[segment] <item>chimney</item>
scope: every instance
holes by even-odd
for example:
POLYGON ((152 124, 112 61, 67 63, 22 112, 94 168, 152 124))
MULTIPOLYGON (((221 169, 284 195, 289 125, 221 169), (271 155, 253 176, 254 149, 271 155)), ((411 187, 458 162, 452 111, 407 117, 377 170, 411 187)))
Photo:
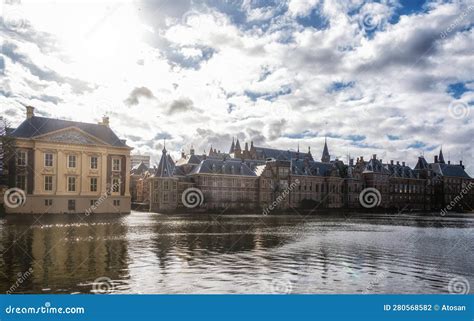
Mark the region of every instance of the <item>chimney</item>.
POLYGON ((100 123, 99 124, 109 127, 109 117, 107 116, 103 116, 102 118, 102 122, 100 123))
POLYGON ((404 168, 405 166, 405 162, 403 160, 402 165, 404 168))
POLYGON ((30 118, 34 117, 34 110, 35 108, 31 106, 26 106, 26 118, 28 119, 32 119, 30 118))
POLYGON ((438 157, 436 154, 434 157, 434 163, 438 163, 438 157))
POLYGON ((396 165, 400 165, 400 162, 398 161, 397 160, 396 165))
POLYGON ((450 164, 450 160, 448 160, 448 166, 450 164))
POLYGON ((464 161, 460 160, 459 164, 464 170, 463 162, 464 161))
POLYGON ((394 163, 394 161, 392 160, 390 160, 390 164, 393 165, 394 163))
POLYGON ((376 154, 373 154, 373 159, 376 160, 376 154))

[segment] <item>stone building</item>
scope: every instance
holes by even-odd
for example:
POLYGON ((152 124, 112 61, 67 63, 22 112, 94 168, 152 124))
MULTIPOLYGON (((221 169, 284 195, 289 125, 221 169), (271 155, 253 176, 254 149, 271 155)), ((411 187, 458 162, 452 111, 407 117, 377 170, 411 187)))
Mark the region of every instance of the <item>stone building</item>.
POLYGON ((87 212, 106 213, 130 213, 129 175, 131 147, 127 146, 125 140, 119 139, 109 126, 109 118, 105 116, 100 124, 85 123, 56 119, 35 116, 33 107, 27 107, 26 119, 10 135, 14 141, 15 153, 8 161, 8 186, 18 188, 25 192, 26 197, 22 206, 6 206, 7 213, 83 213, 87 212))
POLYGON ((356 209, 364 207, 360 199, 361 193, 366 189, 376 190, 379 195, 379 201, 375 207, 402 211, 409 210, 430 210, 443 208, 455 201, 452 209, 472 209, 474 188, 474 182, 466 173, 462 164, 456 165, 444 162, 441 151, 433 163, 428 163, 423 157, 419 158, 416 166, 412 169, 404 162, 392 161, 385 163, 374 154, 368 161, 362 156, 355 161, 350 159, 348 165, 337 159, 331 160, 327 140, 325 140, 320 161, 315 161, 309 148, 307 152, 273 149, 245 143, 242 150, 240 140, 233 139, 228 154, 211 147, 209 153, 196 154, 192 147, 189 154, 182 151, 181 158, 174 162, 164 148, 159 166, 150 170, 150 175, 147 179, 150 192, 150 207, 151 211, 186 210, 187 205, 183 203, 183 193, 190 188, 199 189, 202 199, 199 210, 219 210, 234 209, 258 211, 268 209, 286 210, 292 208, 322 209, 333 208, 351 208, 356 209), (465 190, 467 194, 460 199, 458 195, 465 190))
POLYGON ((138 204, 148 203, 149 199, 149 191, 148 184, 146 183, 150 174, 150 170, 146 163, 142 162, 133 166, 130 172, 130 186, 131 202, 138 204))

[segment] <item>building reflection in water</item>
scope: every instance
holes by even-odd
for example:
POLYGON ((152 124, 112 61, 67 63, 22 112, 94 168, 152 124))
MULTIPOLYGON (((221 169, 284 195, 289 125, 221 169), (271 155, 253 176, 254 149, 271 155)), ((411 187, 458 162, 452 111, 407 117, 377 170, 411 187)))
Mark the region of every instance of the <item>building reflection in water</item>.
POLYGON ((136 212, 126 216, 96 215, 85 217, 59 215, 38 217, 10 217, 0 220, 0 291, 7 292, 30 267, 34 271, 12 292, 17 293, 90 293, 97 278, 105 277, 111 280, 110 291, 114 293, 273 293, 275 289, 297 293, 445 293, 452 274, 463 276, 474 283, 471 259, 474 255, 472 234, 474 223, 468 220, 445 221, 442 226, 425 218, 411 222, 403 220, 398 223, 392 218, 379 219, 315 217, 303 219, 297 216, 282 217, 249 215, 245 216, 170 216, 136 212), (467 245, 453 248, 452 244, 467 245))

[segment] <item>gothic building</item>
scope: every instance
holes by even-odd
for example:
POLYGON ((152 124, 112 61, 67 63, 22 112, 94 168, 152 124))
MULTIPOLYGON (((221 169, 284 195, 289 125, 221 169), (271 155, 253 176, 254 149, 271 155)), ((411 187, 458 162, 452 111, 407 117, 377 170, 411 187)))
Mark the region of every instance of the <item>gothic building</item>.
MULTIPOLYGON (((158 167, 151 168, 141 179, 148 183, 149 195, 149 206, 151 211, 164 211, 187 210, 183 200, 183 192, 191 187, 199 190, 202 194, 201 210, 223 210, 227 209, 260 210, 270 207, 282 210, 293 208, 323 209, 330 208, 361 208, 360 194, 367 188, 375 189, 381 196, 377 207, 396 210, 428 210, 441 209, 449 206, 453 209, 472 210, 474 202, 474 182, 465 171, 462 162, 456 164, 446 163, 442 151, 434 159, 433 163, 428 163, 421 155, 414 169, 403 163, 392 161, 385 163, 375 155, 366 161, 363 156, 356 159, 350 159, 348 164, 336 159, 331 160, 327 140, 325 139, 320 162, 314 159, 309 148, 307 152, 283 150, 254 146, 253 142, 245 143, 242 150, 240 139, 233 139, 228 154, 211 147, 208 154, 197 155, 192 147, 189 154, 182 151, 181 158, 174 162, 164 147, 158 167)), ((143 195, 143 192, 132 192, 132 195, 143 195)))

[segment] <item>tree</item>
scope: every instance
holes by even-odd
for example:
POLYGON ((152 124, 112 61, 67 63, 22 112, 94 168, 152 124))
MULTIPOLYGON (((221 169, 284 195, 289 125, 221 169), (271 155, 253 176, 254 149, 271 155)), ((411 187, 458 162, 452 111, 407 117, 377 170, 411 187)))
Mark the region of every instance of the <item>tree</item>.
POLYGON ((15 154, 14 144, 14 140, 9 134, 11 129, 10 122, 2 116, 0 116, 0 185, 7 185, 8 177, 8 165, 10 161, 15 154))

